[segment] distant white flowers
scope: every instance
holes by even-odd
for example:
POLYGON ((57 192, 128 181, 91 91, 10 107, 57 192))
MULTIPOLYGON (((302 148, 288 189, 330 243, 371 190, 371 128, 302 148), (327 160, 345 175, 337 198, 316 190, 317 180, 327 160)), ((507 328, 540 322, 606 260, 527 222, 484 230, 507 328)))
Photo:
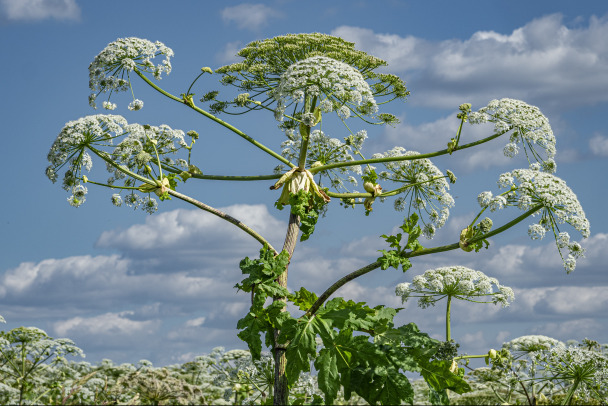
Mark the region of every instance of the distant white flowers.
POLYGON ((549 350, 554 347, 563 343, 560 341, 550 337, 542 335, 525 335, 517 338, 503 344, 503 348, 504 348, 512 352, 522 353, 526 353, 549 350))
POLYGON ((472 124, 491 122, 495 124, 494 133, 503 133, 513 130, 510 137, 510 142, 503 148, 504 155, 511 158, 519 153, 519 143, 526 150, 531 152, 526 154, 528 158, 532 157, 543 162, 541 164, 543 170, 551 173, 555 172, 555 163, 554 158, 556 151, 555 145, 556 141, 548 119, 542 114, 538 108, 519 100, 505 98, 503 99, 490 101, 487 106, 468 114, 468 121, 472 124), (537 145, 544 149, 547 157, 546 161, 542 159, 534 149, 533 144, 537 145))
POLYGON ((559 224, 567 223, 579 231, 585 239, 590 236, 590 225, 581 205, 573 191, 566 184, 563 180, 551 174, 531 169, 519 169, 501 174, 498 183, 499 187, 508 189, 508 191, 498 196, 494 196, 489 190, 478 195, 478 202, 482 208, 488 208, 492 211, 498 210, 508 206, 516 206, 521 210, 528 210, 537 205, 542 205, 541 218, 538 223, 534 224, 529 227, 528 233, 533 240, 541 240, 550 229, 553 233, 559 250, 566 248, 570 251, 567 257, 563 259, 565 268, 568 273, 574 270, 576 266, 576 259, 584 256, 584 249, 576 242, 571 242, 568 233, 559 231, 559 224))
POLYGON ((281 76, 279 85, 270 92, 272 96, 278 103, 275 113, 275 117, 278 121, 282 120, 286 106, 293 102, 298 103, 304 102, 305 94, 322 99, 319 106, 322 112, 327 113, 334 110, 343 121, 350 117, 352 112, 361 115, 374 115, 378 110, 371 88, 359 70, 343 62, 323 56, 315 56, 297 62, 290 66, 281 76))
MULTIPOLYGON (((140 72, 151 72, 156 79, 160 80, 163 73, 169 74, 171 70, 170 58, 174 55, 172 49, 157 41, 153 43, 147 40, 133 37, 120 38, 106 46, 103 51, 96 56, 89 67, 89 86, 91 91, 89 102, 92 107, 96 107, 95 101, 100 93, 126 91, 130 88, 129 72, 137 68, 140 72), (160 55, 164 55, 162 62, 156 65, 151 60, 160 55)), ((143 102, 136 100, 128 107, 132 110, 138 110, 143 106, 143 102)), ((109 110, 115 109, 116 105, 109 102, 104 102, 103 107, 109 110)))
POLYGON ((419 298, 419 306, 423 308, 434 306, 436 302, 448 296, 458 299, 481 303, 489 303, 500 304, 505 308, 514 298, 514 294, 511 288, 500 285, 497 279, 486 276, 483 272, 473 270, 463 266, 450 266, 427 270, 423 275, 414 276, 412 283, 402 283, 396 286, 396 295, 401 297, 403 302, 413 297, 419 298), (490 301, 481 301, 476 298, 491 297, 490 301))
MULTIPOLYGON (((437 230, 446 223, 450 213, 449 208, 454 206, 454 200, 449 192, 449 185, 443 173, 427 158, 383 163, 387 170, 380 172, 379 177, 384 180, 399 183, 404 189, 402 195, 395 200, 395 209, 401 211, 408 207, 415 209, 423 221, 425 217, 430 220, 423 229, 424 235, 428 238, 432 238, 437 230)), ((421 154, 415 151, 408 151, 401 147, 395 147, 387 152, 374 154, 371 158, 379 158, 409 156, 414 157, 421 154)))

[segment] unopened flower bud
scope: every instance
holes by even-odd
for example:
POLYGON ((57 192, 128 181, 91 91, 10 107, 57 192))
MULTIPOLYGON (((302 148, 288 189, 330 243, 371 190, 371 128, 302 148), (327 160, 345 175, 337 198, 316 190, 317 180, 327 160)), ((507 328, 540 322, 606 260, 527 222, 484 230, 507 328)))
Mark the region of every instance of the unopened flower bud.
POLYGON ((497 351, 495 349, 491 349, 488 353, 488 356, 492 359, 496 359, 497 357, 497 351))
POLYGON ((487 217, 481 221, 479 225, 480 229, 484 234, 489 232, 491 230, 493 223, 491 219, 487 217))
POLYGON ((201 68, 201 70, 203 73, 207 72, 205 73, 213 74, 213 70, 209 67, 205 67, 201 68))
POLYGON ((319 161, 314 162, 311 166, 311 168, 316 168, 324 165, 323 164, 323 163, 319 161))

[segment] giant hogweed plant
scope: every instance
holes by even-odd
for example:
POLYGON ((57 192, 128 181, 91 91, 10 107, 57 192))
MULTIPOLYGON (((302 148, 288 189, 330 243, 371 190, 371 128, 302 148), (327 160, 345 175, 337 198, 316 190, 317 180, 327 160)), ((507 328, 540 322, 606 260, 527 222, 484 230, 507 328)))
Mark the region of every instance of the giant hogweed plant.
MULTIPOLYGON (((288 393, 302 373, 315 369, 324 399, 313 398, 331 405, 341 390, 347 401, 354 392, 372 404, 411 403, 415 393, 404 372, 419 372, 428 382, 433 403, 448 403, 447 389, 461 394, 471 389, 463 378, 463 369, 453 367, 457 353, 447 348, 451 342, 449 323, 445 344, 431 338, 412 323, 396 327, 392 319, 401 309, 357 303, 338 296, 328 300, 343 285, 367 273, 390 268, 409 270, 413 258, 457 249, 476 252, 490 244, 487 239, 529 218, 540 217, 527 231, 533 239, 541 239, 548 232, 553 234, 567 271, 571 272, 584 249, 561 229, 566 222, 587 237, 590 225, 573 191, 555 174, 555 139, 547 118, 535 107, 513 99, 494 100, 476 112, 466 103, 459 106, 460 125, 444 150, 420 153, 401 146, 366 157, 363 146, 368 130, 355 126, 395 125, 396 117, 381 110, 385 103, 406 99, 410 92, 398 76, 376 72, 387 62, 355 49, 354 44, 324 34, 298 34, 252 42, 238 53, 242 61, 214 70, 205 66, 183 94, 175 95, 155 83, 171 70, 173 51, 162 43, 127 37, 110 43, 90 64, 90 103, 94 108, 99 97, 108 111, 118 108, 110 99, 117 92, 129 91, 133 97, 129 110, 141 110, 144 102, 135 98, 134 79, 140 79, 165 97, 209 119, 269 156, 269 174, 234 176, 212 175, 194 161, 197 131, 185 132, 163 125, 129 123, 122 116, 107 114, 91 115, 66 124, 49 150, 46 174, 54 183, 63 172, 62 182, 70 204, 77 207, 84 203, 90 185, 112 189, 111 203, 156 212, 159 202, 178 198, 231 223, 261 243, 259 258, 245 258, 239 263, 245 278, 235 287, 251 295, 251 308, 238 323, 239 337, 247 343, 254 360, 260 360, 264 345, 274 354, 274 386, 268 398, 281 405, 296 399, 288 393), (321 214, 336 201, 346 207, 361 207, 369 216, 375 202, 393 198, 395 210, 406 212, 401 234, 382 236, 388 245, 373 262, 340 278, 319 295, 302 288, 292 293, 287 289, 288 267, 298 240, 309 239, 321 214), (468 149, 505 136, 504 155, 513 157, 523 150, 529 166, 500 175, 498 183, 502 193, 483 192, 477 197, 482 209, 451 245, 424 247, 419 240, 421 234, 430 239, 446 223, 454 200, 448 191, 457 176, 434 165, 430 159, 440 155, 466 154, 468 149), (177 190, 181 182, 224 180, 260 183, 261 190, 277 189, 276 209, 289 208, 289 222, 282 250, 273 247, 262 235, 239 220, 177 190), (278 122, 277 149, 262 144, 251 135, 218 117, 222 114, 253 114, 267 115, 278 122), (237 88, 238 96, 224 100, 217 90, 206 91, 200 99, 191 92, 200 77, 219 73, 221 84, 237 88), (490 218, 477 221, 485 210, 494 211, 514 205, 524 213, 493 230, 490 218), (494 132, 482 139, 465 143, 464 124, 494 123, 494 132), (90 174, 94 158, 104 163, 111 176, 105 181, 90 174), (344 125, 343 137, 333 138, 325 132, 331 120, 344 125), (300 311, 294 315, 285 308, 289 302, 300 311), (353 189, 361 184, 363 192, 353 189)), ((438 276, 427 284, 414 282, 415 290, 401 288, 397 293, 424 293, 427 305, 438 294, 448 298, 448 315, 451 298, 474 301, 477 296, 492 295, 497 303, 506 303, 513 296, 493 280, 464 277, 468 271, 443 282, 438 276)))

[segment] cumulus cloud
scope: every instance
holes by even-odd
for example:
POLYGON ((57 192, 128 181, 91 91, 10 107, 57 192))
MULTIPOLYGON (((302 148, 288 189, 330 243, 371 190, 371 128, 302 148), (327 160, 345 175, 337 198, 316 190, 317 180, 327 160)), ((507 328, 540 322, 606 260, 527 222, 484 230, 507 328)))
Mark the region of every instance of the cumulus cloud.
POLYGON ((54 331, 61 336, 72 336, 80 334, 109 336, 124 335, 130 336, 143 331, 149 334, 156 332, 160 324, 159 320, 135 321, 128 318, 134 312, 128 311, 117 313, 106 313, 98 316, 86 318, 80 317, 71 318, 63 321, 59 321, 54 324, 54 331))
MULTIPOLYGON (((58 335, 73 338, 92 359, 106 357, 119 361, 135 362, 134 357, 150 359, 154 362, 175 362, 208 351, 219 344, 229 348, 243 348, 244 344, 236 338, 236 323, 249 307, 250 296, 232 288, 243 278, 238 269, 238 261, 245 256, 255 257, 260 247, 240 230, 205 213, 180 209, 149 216, 145 222, 122 230, 105 231, 99 238, 97 246, 119 252, 111 255, 77 256, 22 264, 0 276, 0 298, 3 303, 3 315, 8 321, 17 320, 52 330, 58 335)), ((565 275, 553 242, 536 246, 509 244, 476 254, 454 251, 441 255, 416 258, 413 268, 405 274, 392 270, 372 272, 343 286, 335 295, 374 306, 381 304, 393 307, 406 307, 395 318, 396 325, 414 322, 422 329, 440 338, 445 327, 445 303, 439 303, 435 308, 419 309, 414 302, 403 305, 394 292, 395 284, 407 281, 427 269, 452 263, 478 269, 516 290, 516 300, 510 308, 465 302, 453 304, 453 323, 459 326, 464 350, 473 353, 486 341, 483 337, 494 337, 504 321, 543 323, 566 322, 584 318, 601 323, 601 309, 607 306, 602 265, 608 260, 608 234, 598 233, 586 240, 587 259, 573 275, 565 275)), ((306 244, 299 245, 290 265, 289 287, 294 290, 302 286, 318 294, 339 278, 375 260, 383 242, 375 236, 367 236, 343 245, 341 249, 323 254, 322 247, 306 244)), ((235 205, 223 209, 277 241, 281 241, 286 224, 273 218, 263 205, 235 205)), ((446 227, 457 231, 468 216, 457 216, 446 227)))
POLYGON ((587 26, 580 28, 567 28, 560 14, 552 14, 534 20, 508 34, 503 34, 492 31, 478 31, 466 40, 430 41, 414 37, 380 33, 361 27, 341 26, 333 30, 332 34, 356 43, 358 48, 389 61, 389 71, 403 75, 412 89, 411 103, 440 108, 454 108, 464 102, 471 102, 474 106, 483 106, 491 99, 506 97, 525 100, 530 103, 562 111, 585 105, 608 101, 608 43, 600 39, 608 36, 608 17, 591 17, 587 26))
POLYGON ((263 4, 254 4, 244 3, 239 5, 225 8, 221 12, 221 16, 224 22, 229 24, 234 23, 238 28, 255 31, 267 24, 269 19, 280 17, 282 14, 275 9, 263 4))
POLYGON ((597 133, 594 137, 589 140, 589 146, 592 154, 602 157, 608 157, 608 137, 603 136, 597 133))
POLYGON ((224 47, 222 51, 216 55, 216 59, 221 63, 228 64, 234 63, 241 59, 237 54, 243 47, 242 43, 239 41, 232 42, 228 42, 224 47))
MULTIPOLYGON (((456 109, 452 114, 439 118, 434 121, 413 125, 408 123, 406 118, 401 117, 401 124, 393 127, 388 125, 379 137, 368 141, 366 149, 373 152, 384 152, 396 146, 400 146, 412 151, 426 153, 446 149, 450 139, 456 135, 460 122, 456 117, 457 111, 456 109)), ((476 169, 484 169, 503 166, 512 162, 523 161, 522 165, 528 167, 524 157, 517 156, 513 159, 506 158, 503 153, 503 147, 508 141, 508 136, 479 145, 473 148, 458 151, 452 155, 442 156, 430 159, 437 165, 442 164, 449 165, 449 169, 458 173, 469 173, 476 169)), ((493 126, 486 124, 476 125, 464 124, 460 144, 462 145, 485 138, 493 134, 493 126)))
POLYGON ((51 18, 59 20, 78 20, 80 17, 80 9, 74 0, 0 0, 0 4, 7 17, 11 20, 41 20, 51 18))

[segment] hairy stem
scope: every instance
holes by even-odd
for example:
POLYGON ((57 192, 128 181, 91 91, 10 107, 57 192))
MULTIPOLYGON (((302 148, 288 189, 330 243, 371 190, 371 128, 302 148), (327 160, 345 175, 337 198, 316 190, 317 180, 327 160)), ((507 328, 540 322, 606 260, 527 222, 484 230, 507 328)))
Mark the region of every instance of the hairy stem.
MULTIPOLYGON (((275 380, 274 383, 274 405, 288 405, 288 384, 285 371, 286 367, 286 344, 278 344, 278 337, 281 331, 275 328, 274 333, 275 380)), ((295 249, 300 228, 300 220, 298 215, 290 213, 289 222, 285 239, 283 249, 288 251, 290 260, 295 249)), ((284 272, 279 276, 278 281, 279 285, 286 288, 287 284, 289 262, 284 272)), ((281 301, 286 302, 286 297, 275 297, 273 301, 281 301)))
POLYGON ((446 320, 446 340, 448 343, 451 339, 451 327, 450 322, 451 324, 451 304, 452 296, 448 295, 447 301, 446 320))

